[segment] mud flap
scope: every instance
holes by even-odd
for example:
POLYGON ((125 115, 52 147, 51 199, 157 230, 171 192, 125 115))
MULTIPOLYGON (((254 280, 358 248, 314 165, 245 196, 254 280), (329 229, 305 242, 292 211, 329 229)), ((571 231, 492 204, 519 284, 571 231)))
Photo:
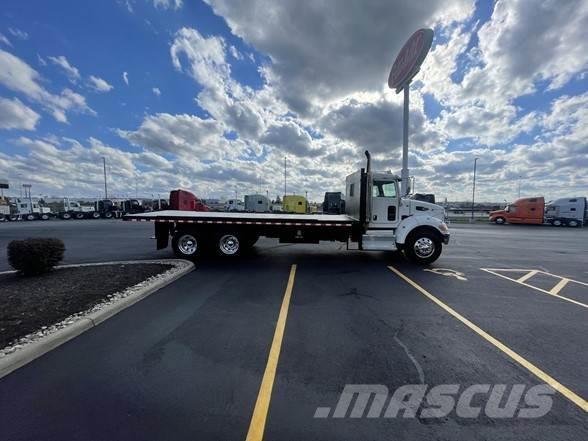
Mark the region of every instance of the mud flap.
POLYGON ((157 251, 158 250, 167 248, 169 240, 169 224, 166 222, 155 222, 155 234, 157 246, 156 244, 157 251))

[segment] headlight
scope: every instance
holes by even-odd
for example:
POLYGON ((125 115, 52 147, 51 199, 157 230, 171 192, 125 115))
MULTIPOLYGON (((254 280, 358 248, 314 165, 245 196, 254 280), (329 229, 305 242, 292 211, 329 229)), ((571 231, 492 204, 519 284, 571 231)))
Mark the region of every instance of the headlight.
POLYGON ((449 231, 448 228, 448 227, 445 223, 441 223, 438 227, 438 228, 441 232, 446 233, 449 231))

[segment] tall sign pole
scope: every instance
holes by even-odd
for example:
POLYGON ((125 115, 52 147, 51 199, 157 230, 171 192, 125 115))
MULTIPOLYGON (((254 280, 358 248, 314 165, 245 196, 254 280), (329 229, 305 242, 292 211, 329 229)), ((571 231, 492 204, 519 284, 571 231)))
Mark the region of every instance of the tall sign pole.
POLYGON ((392 67, 388 80, 388 86, 393 89, 398 93, 404 91, 403 139, 401 182, 401 195, 405 197, 409 192, 408 146, 409 132, 409 90, 411 81, 418 72, 431 47, 434 34, 431 29, 419 29, 411 36, 402 48, 397 57, 392 67))
POLYGON ((475 197, 476 177, 476 172, 477 160, 480 159, 476 157, 474 160, 473 179, 472 201, 471 212, 471 222, 475 221, 474 220, 474 215, 475 197))
POLYGON ((401 193, 404 197, 409 191, 408 184, 409 180, 408 157, 409 128, 409 96, 410 83, 407 83, 404 88, 404 95, 403 118, 403 139, 402 160, 401 183, 401 193))

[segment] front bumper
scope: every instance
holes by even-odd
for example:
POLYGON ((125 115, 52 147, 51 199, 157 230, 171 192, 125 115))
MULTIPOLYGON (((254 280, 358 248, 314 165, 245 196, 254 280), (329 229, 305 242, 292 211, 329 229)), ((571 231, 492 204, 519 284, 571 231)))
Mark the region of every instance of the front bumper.
POLYGON ((445 233, 447 234, 443 234, 443 242, 444 244, 448 244, 449 243, 450 235, 449 233, 445 233))

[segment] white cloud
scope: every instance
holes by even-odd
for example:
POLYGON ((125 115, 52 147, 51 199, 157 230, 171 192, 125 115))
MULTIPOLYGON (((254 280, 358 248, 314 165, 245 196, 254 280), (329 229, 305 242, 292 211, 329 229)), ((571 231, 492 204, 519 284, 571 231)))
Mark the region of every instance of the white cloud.
POLYGON ((242 54, 237 50, 235 46, 231 45, 229 48, 230 53, 233 58, 237 60, 243 60, 244 58, 242 54))
POLYGON ((122 73, 123 80, 128 87, 129 83, 128 74, 126 71, 122 73))
POLYGON ((464 20, 473 13, 473 0, 433 0, 414 2, 370 2, 348 3, 343 8, 339 0, 327 0, 313 3, 312 7, 301 7, 298 1, 253 0, 246 2, 236 2, 229 0, 207 0, 215 12, 225 18, 233 33, 270 57, 273 64, 267 67, 279 97, 284 99, 293 111, 307 115, 315 112, 324 102, 340 98, 355 92, 381 90, 384 86, 393 59, 403 43, 416 28, 464 20))
POLYGON ((28 33, 17 28, 9 27, 8 29, 9 33, 13 35, 15 37, 22 40, 27 40, 29 37, 28 33))
POLYGON ((153 0, 153 3, 156 8, 168 9, 172 9, 176 10, 180 9, 183 5, 183 0, 153 0))
POLYGON ((111 91, 114 87, 106 81, 104 79, 91 75, 89 78, 89 83, 91 88, 96 91, 99 92, 107 92, 111 91))
POLYGON ((78 69, 69 63, 66 57, 62 55, 63 56, 56 56, 58 57, 50 56, 47 57, 51 62, 63 69, 71 82, 75 82, 80 79, 80 74, 78 69))
POLYGON ((6 36, 1 33, 0 34, 0 43, 2 43, 10 47, 12 47, 12 45, 11 43, 6 36))
POLYGON ((274 146, 279 148, 283 151, 293 154, 298 157, 313 156, 319 156, 323 151, 319 148, 313 148, 311 136, 304 129, 294 122, 290 121, 286 121, 282 123, 270 126, 260 140, 260 142, 274 146))
POLYGON ((69 89, 64 89, 59 96, 49 92, 40 84, 42 80, 37 71, 32 68, 26 63, 19 58, 5 51, 0 50, 0 84, 13 91, 24 95, 28 98, 39 103, 48 110, 52 114, 54 118, 60 122, 67 122, 66 112, 72 111, 91 114, 96 114, 86 103, 85 98, 81 95, 69 89))
POLYGON ((212 119, 204 119, 191 115, 174 115, 162 113, 146 117, 137 130, 133 131, 117 130, 119 135, 135 145, 151 150, 178 155, 196 155, 201 159, 220 159, 228 143, 223 139, 223 129, 221 125, 212 119))
POLYGON ((15 98, 11 100, 0 97, 0 129, 12 129, 35 130, 40 117, 40 115, 25 105, 19 100, 15 98))
POLYGON ((153 90, 152 91, 154 95, 159 96, 161 95, 161 92, 159 88, 155 87, 151 89, 153 90))

